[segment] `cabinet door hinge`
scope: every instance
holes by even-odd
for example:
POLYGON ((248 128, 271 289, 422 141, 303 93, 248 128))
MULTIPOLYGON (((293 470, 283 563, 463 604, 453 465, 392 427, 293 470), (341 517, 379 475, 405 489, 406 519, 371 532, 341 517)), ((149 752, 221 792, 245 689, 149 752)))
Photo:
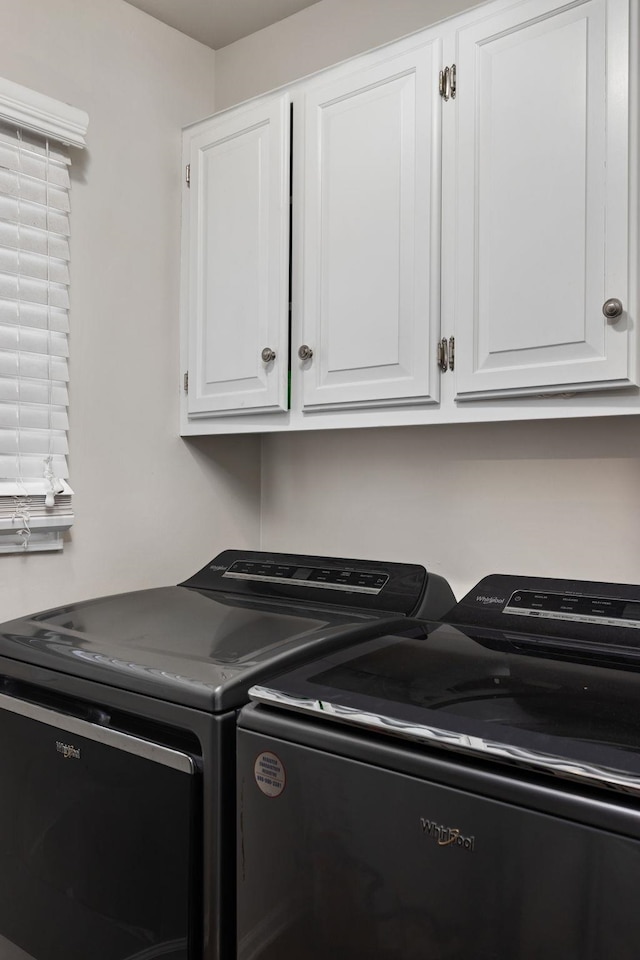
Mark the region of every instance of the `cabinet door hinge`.
POLYGON ((448 368, 448 347, 446 338, 442 338, 438 343, 437 365, 441 372, 446 372, 448 368))
POLYGON ((451 336, 447 342, 447 338, 443 338, 438 342, 437 361, 437 365, 441 372, 445 373, 448 370, 453 371, 455 358, 455 338, 451 336))
POLYGON ((183 388, 185 393, 188 393, 189 379, 189 375, 188 371, 184 373, 183 380, 183 388))
POLYGON ((455 100, 457 87, 456 65, 452 64, 449 68, 449 65, 439 72, 439 92, 441 97, 447 102, 450 98, 455 100))
POLYGON ((187 187, 190 187, 191 169, 191 168, 190 164, 186 164, 186 171, 185 175, 186 183, 187 187))

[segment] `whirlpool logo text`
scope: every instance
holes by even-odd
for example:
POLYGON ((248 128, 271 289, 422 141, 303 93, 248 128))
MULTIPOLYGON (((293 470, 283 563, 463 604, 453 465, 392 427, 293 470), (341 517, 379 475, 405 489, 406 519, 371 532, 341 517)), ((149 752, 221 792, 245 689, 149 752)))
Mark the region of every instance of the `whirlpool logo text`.
POLYGON ((60 741, 56 741, 56 748, 57 752, 61 753, 65 759, 81 759, 81 749, 60 741))
POLYGON ((422 828, 422 832, 437 842, 437 845, 443 847, 458 847, 473 852, 475 849, 475 836, 463 836, 458 828, 453 828, 438 824, 434 821, 429 820, 425 818, 420 818, 420 823, 422 828))

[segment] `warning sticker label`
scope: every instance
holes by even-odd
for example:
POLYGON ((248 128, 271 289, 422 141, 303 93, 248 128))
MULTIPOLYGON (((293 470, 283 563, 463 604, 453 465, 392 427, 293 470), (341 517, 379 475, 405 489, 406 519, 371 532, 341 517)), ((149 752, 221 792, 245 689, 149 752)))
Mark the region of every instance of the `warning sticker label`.
POLYGON ((284 767, 278 756, 271 752, 266 751, 259 754, 254 765, 254 774, 256 782, 259 788, 266 796, 274 798, 279 796, 283 792, 286 782, 286 777, 284 767))

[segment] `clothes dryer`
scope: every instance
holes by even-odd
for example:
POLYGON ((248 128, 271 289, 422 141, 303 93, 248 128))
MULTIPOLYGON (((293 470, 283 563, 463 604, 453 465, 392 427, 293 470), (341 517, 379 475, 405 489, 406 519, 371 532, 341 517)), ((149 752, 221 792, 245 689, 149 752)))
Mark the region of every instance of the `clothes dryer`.
POLYGON ((234 550, 223 552, 183 584, 72 603, 2 625, 0 635, 0 958, 15 960, 235 960, 235 722, 250 685, 289 666, 371 634, 376 623, 422 611, 440 615, 455 602, 447 583, 416 565, 234 550))

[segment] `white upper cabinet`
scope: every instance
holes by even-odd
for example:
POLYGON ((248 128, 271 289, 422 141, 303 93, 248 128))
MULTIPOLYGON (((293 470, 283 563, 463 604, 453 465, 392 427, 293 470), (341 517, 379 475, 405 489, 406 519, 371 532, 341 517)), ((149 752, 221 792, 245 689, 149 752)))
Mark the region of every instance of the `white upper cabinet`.
POLYGON ((185 129, 184 163, 191 167, 191 187, 184 187, 182 370, 190 375, 181 400, 181 433, 246 432, 640 413, 638 311, 640 288, 639 225, 640 7, 636 0, 494 0, 432 27, 185 129))
POLYGON ((631 384, 629 341, 628 240, 629 236, 628 117, 629 24, 627 0, 587 0, 558 7, 557 0, 530 0, 472 22, 457 34, 456 136, 448 151, 456 172, 455 369, 457 399, 614 387, 631 384), (622 302, 622 315, 605 318, 602 305, 613 297, 622 302))
POLYGON ((439 278, 440 108, 438 85, 440 42, 435 40, 410 51, 373 62, 367 57, 359 70, 354 64, 310 83, 302 98, 304 121, 302 191, 294 190, 294 202, 301 205, 303 248, 296 263, 294 246, 294 286, 301 284, 300 306, 292 350, 292 362, 300 367, 302 390, 302 409, 435 401, 439 386, 435 357, 439 325, 439 278))
POLYGON ((188 381, 187 412, 190 417, 245 413, 260 410, 287 410, 288 400, 289 205, 290 99, 284 93, 220 115, 186 131, 184 160, 190 169, 185 215, 188 225, 185 236, 187 275, 183 280, 187 334, 188 381))

